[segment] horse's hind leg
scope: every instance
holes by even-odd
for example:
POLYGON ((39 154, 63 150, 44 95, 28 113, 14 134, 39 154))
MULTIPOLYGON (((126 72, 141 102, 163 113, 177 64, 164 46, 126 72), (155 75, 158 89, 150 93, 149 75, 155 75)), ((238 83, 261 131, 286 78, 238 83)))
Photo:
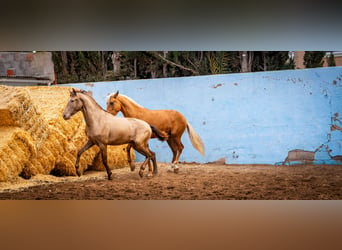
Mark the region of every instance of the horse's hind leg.
POLYGON ((155 176, 158 172, 158 170, 157 166, 155 153, 149 149, 149 151, 151 155, 151 157, 150 157, 152 161, 153 165, 153 173, 152 170, 151 161, 148 161, 149 170, 148 177, 153 177, 154 174, 155 176))
POLYGON ((128 161, 131 171, 134 171, 135 169, 135 164, 136 163, 132 162, 130 151, 132 146, 131 144, 128 144, 126 149, 128 161))
POLYGON ((80 158, 83 153, 94 145, 94 143, 90 140, 88 140, 86 144, 78 151, 75 165, 76 172, 78 176, 81 176, 81 174, 79 170, 79 164, 80 158))
POLYGON ((176 137, 175 136, 174 141, 176 145, 177 150, 177 154, 176 158, 173 163, 177 164, 179 161, 180 156, 184 148, 184 146, 181 141, 181 138, 180 137, 176 137))
POLYGON ((172 163, 176 160, 177 154, 177 148, 175 143, 174 142, 173 138, 169 138, 167 141, 168 144, 172 152, 173 156, 171 163, 172 163))
POLYGON ((148 143, 146 146, 146 152, 148 153, 150 160, 148 161, 149 171, 148 177, 154 177, 152 176, 158 173, 158 169, 157 165, 155 152, 151 151, 148 146, 148 143), (150 162, 152 159, 153 167, 153 173, 152 171, 151 162, 150 162))
MULTIPOLYGON (((146 157, 145 161, 144 161, 140 167, 140 169, 139 173, 140 177, 143 177, 143 173, 146 164, 149 164, 149 172, 148 177, 152 177, 152 170, 150 164, 150 160, 154 158, 155 160, 155 153, 149 150, 150 149, 146 146, 142 146, 137 144, 134 144, 134 149, 146 157)), ((154 172, 156 171, 157 173, 157 166, 154 160, 154 172)))
MULTIPOLYGON (((143 175, 143 174, 145 167, 146 164, 149 163, 150 159, 150 157, 146 157, 145 161, 144 161, 140 167, 139 174, 139 175, 142 179, 143 175)), ((139 152, 138 149, 137 151, 139 152)))
POLYGON ((179 172, 179 168, 177 165, 179 161, 180 156, 184 147, 180 140, 180 137, 174 137, 172 138, 171 138, 167 141, 169 146, 170 146, 171 150, 172 150, 173 156, 171 164, 171 169, 170 169, 172 172, 172 168, 174 172, 177 173, 179 172))
POLYGON ((154 152, 150 150, 151 154, 152 152, 152 157, 151 157, 153 164, 153 173, 154 175, 158 173, 157 162, 156 161, 156 157, 154 152))
POLYGON ((107 161, 107 145, 101 144, 99 145, 101 152, 102 156, 102 160, 103 164, 105 167, 107 172, 108 178, 108 180, 111 180, 112 178, 112 173, 108 166, 107 161))
POLYGON ((152 167, 150 159, 148 162, 148 173, 147 177, 153 177, 153 173, 155 172, 152 172, 152 167))

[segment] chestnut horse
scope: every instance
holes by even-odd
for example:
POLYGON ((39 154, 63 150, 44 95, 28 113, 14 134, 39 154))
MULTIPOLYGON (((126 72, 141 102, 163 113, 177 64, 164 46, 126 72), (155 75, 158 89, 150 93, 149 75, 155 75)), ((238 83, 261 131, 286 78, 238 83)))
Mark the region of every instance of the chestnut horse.
MULTIPOLYGON (((179 161, 180 156, 184 147, 181 141, 181 137, 185 130, 187 129, 189 137, 194 148, 204 156, 204 145, 200 137, 182 114, 175 110, 152 110, 142 107, 130 98, 121 94, 120 95, 118 90, 117 92, 108 96, 107 101, 107 111, 115 115, 121 111, 125 117, 134 117, 145 121, 160 130, 168 134, 167 142, 173 154, 172 162, 171 166, 177 174, 179 167, 176 165, 179 161)), ((151 138, 157 138, 153 133, 151 138)))
POLYGON ((63 118, 66 120, 70 119, 73 115, 80 111, 82 111, 86 124, 85 130, 88 140, 84 146, 78 151, 75 166, 77 174, 80 176, 79 167, 79 161, 82 153, 95 145, 99 146, 102 158, 103 165, 105 166, 109 180, 111 180, 112 173, 109 168, 107 162, 107 145, 118 145, 127 144, 128 159, 132 171, 134 170, 134 166, 131 161, 129 149, 132 147, 137 151, 146 157, 146 158, 140 168, 139 175, 143 178, 143 171, 147 162, 149 166, 149 171, 148 176, 151 177, 152 175, 157 173, 157 166, 155 153, 150 150, 148 146, 148 142, 153 132, 161 140, 165 139, 159 131, 144 121, 133 118, 129 118, 115 117, 103 109, 91 96, 88 92, 81 90, 80 91, 72 89, 69 100, 63 114, 63 118), (150 162, 151 159, 153 163, 153 174, 150 162))

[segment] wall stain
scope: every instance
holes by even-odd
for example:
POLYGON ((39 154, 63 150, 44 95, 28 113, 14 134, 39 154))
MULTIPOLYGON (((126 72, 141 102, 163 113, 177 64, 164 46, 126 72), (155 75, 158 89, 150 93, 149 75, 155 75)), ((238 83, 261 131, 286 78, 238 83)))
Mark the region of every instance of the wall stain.
POLYGON ((233 159, 238 159, 239 158, 239 154, 238 156, 234 150, 232 154, 233 159))
POLYGON ((312 163, 314 160, 315 156, 315 152, 311 151, 306 151, 302 149, 296 149, 288 151, 288 155, 283 163, 284 164, 297 161, 305 163, 312 163))
POLYGON ((224 158, 219 158, 218 160, 211 162, 207 162, 211 164, 223 165, 228 164, 226 162, 226 158, 222 157, 224 158))
POLYGON ((211 88, 217 88, 223 86, 223 84, 221 83, 219 83, 215 85, 211 88))
POLYGON ((342 132, 342 123, 340 119, 338 119, 339 115, 339 114, 337 111, 331 119, 332 120, 332 124, 330 128, 331 131, 333 131, 337 130, 342 132), (337 121, 339 125, 336 124, 337 121))

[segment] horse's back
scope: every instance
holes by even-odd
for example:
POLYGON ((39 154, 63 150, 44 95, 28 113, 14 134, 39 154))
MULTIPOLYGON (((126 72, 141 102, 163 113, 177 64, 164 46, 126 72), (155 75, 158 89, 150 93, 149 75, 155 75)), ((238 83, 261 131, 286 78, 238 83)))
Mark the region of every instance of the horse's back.
POLYGON ((166 110, 168 114, 169 119, 171 119, 171 121, 175 123, 179 123, 184 124, 185 127, 187 123, 187 121, 184 115, 179 112, 180 111, 174 110, 166 110))
POLYGON ((112 116, 111 114, 111 123, 114 129, 123 128, 123 129, 136 130, 136 129, 143 130, 151 130, 151 129, 148 123, 142 120, 135 118, 128 118, 112 116))
POLYGON ((148 110, 148 112, 146 112, 139 117, 140 118, 150 124, 165 132, 169 132, 176 129, 184 130, 186 128, 187 122, 187 121, 184 115, 183 115, 179 112, 175 110, 148 110))
POLYGON ((146 122, 140 119, 134 118, 125 118, 131 125, 132 135, 134 136, 135 140, 145 140, 150 138, 152 133, 152 130, 149 124, 146 122))
POLYGON ((150 130, 150 126, 146 121, 136 118, 122 118, 125 119, 133 126, 137 128, 140 128, 146 130, 150 130))

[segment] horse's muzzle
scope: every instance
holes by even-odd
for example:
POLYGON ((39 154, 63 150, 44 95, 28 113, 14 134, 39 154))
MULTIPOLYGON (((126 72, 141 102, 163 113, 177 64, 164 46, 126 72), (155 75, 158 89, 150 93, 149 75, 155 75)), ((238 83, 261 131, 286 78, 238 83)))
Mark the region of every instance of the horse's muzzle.
POLYGON ((70 116, 65 114, 63 114, 63 119, 66 120, 70 119, 70 116))

